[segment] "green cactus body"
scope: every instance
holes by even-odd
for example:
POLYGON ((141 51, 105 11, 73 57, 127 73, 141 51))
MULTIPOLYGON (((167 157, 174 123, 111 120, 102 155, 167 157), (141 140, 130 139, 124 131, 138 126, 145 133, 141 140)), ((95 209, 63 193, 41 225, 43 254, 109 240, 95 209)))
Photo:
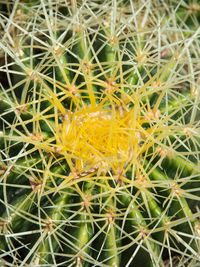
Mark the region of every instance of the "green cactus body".
POLYGON ((200 7, 198 2, 182 1, 135 1, 128 0, 82 1, 22 0, 10 1, 0 3, 0 150, 0 266, 32 266, 121 267, 136 266, 149 267, 200 266, 200 192, 200 67, 199 63, 200 51, 200 7))

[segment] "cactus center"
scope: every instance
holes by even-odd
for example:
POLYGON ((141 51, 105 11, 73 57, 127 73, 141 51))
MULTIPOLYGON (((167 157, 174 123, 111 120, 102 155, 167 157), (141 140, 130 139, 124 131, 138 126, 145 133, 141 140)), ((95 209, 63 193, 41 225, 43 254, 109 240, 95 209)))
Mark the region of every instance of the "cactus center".
POLYGON ((83 166, 91 166, 93 167, 103 163, 105 166, 112 167, 116 167, 122 164, 123 165, 128 162, 133 158, 134 153, 137 149, 140 139, 139 130, 136 124, 132 122, 133 111, 129 110, 124 110, 117 108, 113 108, 110 110, 106 110, 88 107, 84 107, 84 109, 73 112, 69 112, 65 117, 64 121, 61 126, 58 144, 57 144, 60 151, 69 155, 76 160, 81 160, 83 166))

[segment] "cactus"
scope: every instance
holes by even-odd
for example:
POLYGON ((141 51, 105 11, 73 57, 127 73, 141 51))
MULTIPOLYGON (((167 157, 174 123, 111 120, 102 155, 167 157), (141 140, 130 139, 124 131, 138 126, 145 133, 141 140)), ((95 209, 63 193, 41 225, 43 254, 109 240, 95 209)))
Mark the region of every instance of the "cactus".
POLYGON ((0 258, 1 266, 78 266, 200 266, 200 211, 199 207, 200 165, 200 67, 199 63, 200 13, 200 5, 196 2, 171 0, 167 1, 125 1, 119 0, 89 1, 18 0, 20 1, 0 1, 0 25, 1 29, 0 54, 1 58, 0 69, 0 258))

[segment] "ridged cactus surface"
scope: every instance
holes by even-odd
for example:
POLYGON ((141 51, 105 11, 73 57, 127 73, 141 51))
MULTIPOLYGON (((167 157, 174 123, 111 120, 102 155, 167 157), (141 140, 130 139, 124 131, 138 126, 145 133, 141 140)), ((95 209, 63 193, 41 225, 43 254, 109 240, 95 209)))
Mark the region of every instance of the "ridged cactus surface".
POLYGON ((200 3, 188 0, 177 1, 173 0, 160 1, 142 0, 135 1, 109 0, 100 1, 94 0, 57 0, 0 0, 0 211, 0 266, 97 266, 102 267, 149 266, 187 266, 194 267, 200 266, 200 136, 200 3))

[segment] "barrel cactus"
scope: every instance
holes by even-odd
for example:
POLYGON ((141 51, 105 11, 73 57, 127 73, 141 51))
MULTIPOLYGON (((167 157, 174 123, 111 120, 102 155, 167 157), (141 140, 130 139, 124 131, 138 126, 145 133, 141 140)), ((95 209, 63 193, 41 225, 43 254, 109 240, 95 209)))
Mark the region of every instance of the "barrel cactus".
POLYGON ((0 1, 0 29, 1 33, 0 50, 0 216, 0 266, 165 266, 200 266, 200 211, 199 207, 200 163, 200 8, 199 2, 170 0, 166 1, 79 0, 21 0, 13 1, 0 1))

